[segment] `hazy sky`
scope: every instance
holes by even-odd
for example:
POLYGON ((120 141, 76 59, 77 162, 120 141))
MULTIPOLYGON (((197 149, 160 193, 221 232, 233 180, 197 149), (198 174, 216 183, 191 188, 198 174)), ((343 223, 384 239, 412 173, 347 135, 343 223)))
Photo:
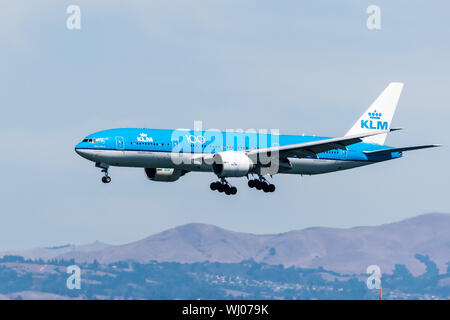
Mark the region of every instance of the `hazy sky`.
POLYGON ((211 223, 231 230, 258 233, 273 233, 314 226, 343 227, 386 223, 428 212, 450 212, 449 192, 450 46, 450 5, 448 1, 266 1, 257 0, 175 1, 56 1, 2 1, 0 5, 0 102, 2 113, 0 130, 2 139, 0 192, 1 196, 0 250, 73 243, 86 243, 96 240, 117 244, 136 240, 171 227, 191 222, 211 223), (91 132, 117 127, 190 128, 195 120, 202 120, 204 128, 278 129, 282 132, 342 136, 391 80, 404 82, 405 86, 393 124, 405 130, 389 135, 387 144, 397 146, 431 143, 445 144, 443 148, 407 153, 403 159, 352 170, 317 176, 275 176, 277 191, 271 195, 247 188, 245 178, 231 180, 239 189, 237 196, 227 196, 208 190, 213 174, 188 174, 175 183, 160 183, 147 180, 143 169, 111 168, 112 184, 101 184, 101 174, 94 164, 74 154, 74 145, 91 132), (368 30, 366 9, 371 3, 381 7, 381 30, 368 30), (66 9, 72 3, 81 7, 81 30, 68 30, 66 9))

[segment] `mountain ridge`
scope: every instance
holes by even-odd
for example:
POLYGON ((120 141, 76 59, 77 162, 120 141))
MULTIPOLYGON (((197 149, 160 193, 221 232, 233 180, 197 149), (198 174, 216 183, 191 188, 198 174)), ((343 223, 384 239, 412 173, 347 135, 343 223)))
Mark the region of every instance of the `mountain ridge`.
MULTIPOLYGON (((213 225, 195 222, 174 227, 139 240, 120 245, 111 245, 100 243, 62 249, 50 257, 58 259, 74 259, 78 262, 91 262, 95 260, 101 263, 113 263, 119 261, 134 261, 144 263, 149 261, 190 263, 207 261, 214 262, 238 262, 249 259, 270 264, 314 268, 321 267, 342 273, 365 273, 367 266, 374 264, 379 265, 384 272, 391 272, 396 264, 405 264, 414 275, 425 271, 425 266, 414 258, 417 253, 427 255, 436 263, 441 272, 446 271, 447 264, 450 260, 450 235, 447 231, 450 227, 450 214, 438 213, 429 213, 398 221, 377 226, 362 226, 347 228, 313 227, 273 234, 256 234, 232 231, 213 225)), ((33 254, 16 252, 26 258, 37 257, 39 252, 33 254)))

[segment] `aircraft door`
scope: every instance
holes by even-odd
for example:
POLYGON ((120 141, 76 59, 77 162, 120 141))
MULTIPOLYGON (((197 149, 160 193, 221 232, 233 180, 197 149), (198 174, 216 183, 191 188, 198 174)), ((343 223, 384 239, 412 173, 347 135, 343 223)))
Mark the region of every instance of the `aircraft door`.
POLYGON ((119 137, 116 137, 116 148, 119 150, 124 150, 125 147, 124 138, 120 136, 121 137, 117 136, 119 137))

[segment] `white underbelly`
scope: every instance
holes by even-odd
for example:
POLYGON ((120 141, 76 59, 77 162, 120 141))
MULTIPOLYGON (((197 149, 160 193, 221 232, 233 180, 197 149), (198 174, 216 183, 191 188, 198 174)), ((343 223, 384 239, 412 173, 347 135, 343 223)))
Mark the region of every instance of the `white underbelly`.
POLYGON ((366 165, 370 164, 371 162, 360 161, 340 160, 319 159, 301 158, 302 159, 294 158, 289 158, 289 161, 293 169, 284 169, 279 173, 296 174, 305 174, 309 175, 326 173, 331 172, 349 169, 366 165))
POLYGON ((182 169, 190 171, 212 171, 212 166, 201 161, 196 160, 202 157, 201 155, 188 153, 182 153, 181 157, 173 158, 174 154, 170 152, 135 151, 105 150, 92 150, 92 155, 90 160, 98 162, 103 162, 113 166, 152 168, 173 168, 182 169))
MULTIPOLYGON (((182 169, 190 171, 199 171, 212 172, 212 165, 201 161, 202 154, 182 153, 180 158, 173 159, 174 154, 170 152, 137 151, 105 150, 89 150, 82 156, 96 162, 103 162, 113 166, 153 168, 173 168, 182 169)), ((364 161, 336 160, 301 158, 288 158, 292 168, 288 169, 282 168, 279 173, 290 174, 305 174, 309 175, 325 173, 349 169, 370 164, 372 162, 364 161)))

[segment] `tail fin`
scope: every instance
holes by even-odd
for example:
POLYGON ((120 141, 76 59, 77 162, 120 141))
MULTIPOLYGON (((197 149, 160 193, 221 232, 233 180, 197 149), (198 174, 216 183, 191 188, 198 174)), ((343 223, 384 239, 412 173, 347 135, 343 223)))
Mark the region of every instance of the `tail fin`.
MULTIPOLYGON (((399 98, 403 88, 403 83, 391 82, 376 100, 370 106, 362 116, 358 120, 347 133, 346 135, 364 134, 365 133, 389 130, 391 125, 391 122, 397 106, 399 98)), ((361 139, 365 142, 383 145, 388 134, 380 134, 361 139)))

